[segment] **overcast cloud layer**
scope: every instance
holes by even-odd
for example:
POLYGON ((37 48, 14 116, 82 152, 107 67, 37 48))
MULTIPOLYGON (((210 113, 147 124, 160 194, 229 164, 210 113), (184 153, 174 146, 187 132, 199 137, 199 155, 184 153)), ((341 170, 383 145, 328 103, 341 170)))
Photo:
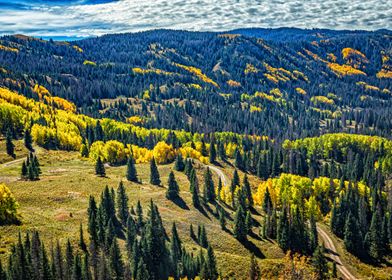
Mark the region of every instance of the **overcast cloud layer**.
POLYGON ((81 37, 100 35, 108 33, 131 32, 160 28, 181 29, 207 31, 220 31, 246 27, 284 27, 347 29, 362 29, 366 30, 387 29, 392 29, 392 0, 322 0, 317 1, 303 0, 272 0, 268 1, 244 0, 120 0, 116 1, 98 0, 40 0, 36 1, 22 0, 0 0, 0 34, 7 34, 20 33, 37 36, 52 37, 62 36, 81 37))

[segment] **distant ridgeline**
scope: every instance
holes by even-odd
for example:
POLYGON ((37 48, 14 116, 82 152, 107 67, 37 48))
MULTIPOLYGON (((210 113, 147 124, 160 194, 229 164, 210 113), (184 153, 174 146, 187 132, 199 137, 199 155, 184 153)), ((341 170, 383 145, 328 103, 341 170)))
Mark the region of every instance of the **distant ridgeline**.
POLYGON ((265 135, 278 140, 314 136, 329 132, 343 132, 367 134, 389 137, 392 126, 391 116, 392 82, 392 32, 384 30, 374 32, 284 29, 248 29, 236 30, 229 33, 197 33, 193 32, 160 30, 131 34, 110 35, 71 42, 53 42, 17 35, 0 38, 0 84, 36 100, 42 99, 38 85, 50 92, 54 103, 70 101, 76 105, 75 110, 95 118, 106 117, 122 121, 131 120, 146 128, 162 128, 204 133, 219 131, 228 131, 243 134, 265 135))

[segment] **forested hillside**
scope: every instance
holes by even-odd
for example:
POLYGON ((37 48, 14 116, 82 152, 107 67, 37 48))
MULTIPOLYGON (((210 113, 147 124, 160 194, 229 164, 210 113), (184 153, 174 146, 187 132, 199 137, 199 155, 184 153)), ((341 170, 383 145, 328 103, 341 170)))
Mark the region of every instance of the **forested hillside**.
POLYGON ((323 30, 304 31, 293 29, 263 30, 250 29, 226 34, 160 30, 131 34, 110 35, 73 42, 56 42, 39 40, 20 35, 4 37, 0 39, 0 83, 29 97, 38 98, 32 89, 36 84, 46 87, 52 94, 74 102, 80 111, 94 117, 104 116, 124 121, 133 116, 141 117, 145 127, 180 129, 195 132, 232 131, 238 133, 265 135, 278 139, 320 135, 320 133, 340 131, 388 136, 392 125, 390 120, 392 63, 391 56, 391 35, 390 31, 364 32, 333 31, 323 30))
POLYGON ((389 279, 392 272, 392 141, 391 137, 392 121, 392 34, 388 31, 373 32, 283 29, 272 30, 243 29, 225 33, 201 33, 161 30, 130 34, 109 35, 72 42, 46 41, 21 35, 0 37, 0 279, 119 279, 338 279, 389 279))

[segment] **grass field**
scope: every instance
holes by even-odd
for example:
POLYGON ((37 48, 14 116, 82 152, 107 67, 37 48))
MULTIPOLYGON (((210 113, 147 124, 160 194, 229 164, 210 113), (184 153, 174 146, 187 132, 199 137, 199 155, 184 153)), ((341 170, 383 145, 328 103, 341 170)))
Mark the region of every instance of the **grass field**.
MULTIPOLYGON (((124 181, 130 201, 130 207, 140 200, 146 212, 151 198, 157 204, 167 230, 170 234, 171 224, 175 220, 181 238, 188 250, 197 252, 201 248, 190 238, 189 231, 191 222, 196 230, 198 224, 205 224, 209 240, 215 251, 219 267, 224 275, 231 276, 241 279, 245 277, 243 273, 248 270, 250 252, 229 233, 220 229, 219 221, 214 217, 215 207, 211 205, 211 210, 203 214, 192 206, 188 178, 182 172, 174 172, 180 187, 180 195, 189 209, 184 209, 165 198, 166 184, 172 165, 160 165, 159 170, 164 187, 157 187, 149 184, 149 164, 138 164, 137 169, 141 184, 132 183, 125 180, 125 166, 106 168, 107 178, 99 178, 94 173, 94 167, 91 162, 80 158, 77 152, 49 151, 38 149, 38 155, 42 170, 41 180, 32 182, 19 180, 21 161, 8 165, 0 164, 0 182, 5 182, 14 194, 20 206, 20 212, 22 219, 22 226, 5 226, 0 228, 0 252, 4 259, 11 243, 15 242, 19 231, 23 233, 34 229, 40 231, 42 238, 49 244, 57 239, 64 244, 67 238, 77 243, 79 232, 79 224, 87 224, 87 213, 88 199, 91 194, 99 201, 100 194, 106 185, 116 188, 121 180, 124 181)), ((278 268, 282 263, 283 253, 273 241, 262 241, 257 236, 257 228, 255 228, 255 238, 250 238, 253 247, 258 253, 261 269, 270 271, 278 268)), ((199 165, 198 170, 199 182, 202 182, 204 167, 199 165)), ((227 165, 224 169, 230 178, 233 169, 227 165)), ((226 208, 232 219, 234 214, 230 209, 226 208)), ((251 181, 256 187, 256 179, 251 176, 251 181)), ((228 227, 231 232, 232 222, 228 220, 228 227)), ((260 221, 261 215, 255 214, 255 219, 260 221)), ((214 173, 214 179, 217 183, 218 178, 214 173)))
MULTIPOLYGON (((222 231, 217 218, 213 215, 216 207, 212 205, 204 214, 195 209, 192 205, 188 179, 183 173, 175 171, 175 176, 180 187, 180 195, 187 207, 181 207, 165 198, 166 184, 169 172, 173 169, 173 165, 160 165, 159 169, 163 186, 157 187, 149 184, 149 164, 137 164, 137 171, 142 183, 132 183, 125 180, 126 166, 106 167, 107 178, 102 178, 95 176, 93 163, 80 157, 77 152, 52 151, 36 148, 42 169, 41 180, 32 182, 19 180, 21 160, 13 160, 4 153, 0 153, 0 159, 8 164, 0 164, 0 182, 5 182, 14 194, 20 206, 19 212, 22 218, 22 226, 6 226, 0 227, 0 258, 5 261, 10 245, 16 241, 19 231, 24 232, 34 230, 38 230, 48 246, 57 239, 64 245, 67 238, 76 243, 79 236, 79 224, 87 224, 87 209, 89 196, 94 195, 98 201, 100 194, 106 185, 116 188, 121 180, 124 182, 130 202, 130 206, 135 205, 139 199, 146 212, 151 198, 156 203, 162 216, 167 232, 170 233, 171 223, 175 220, 179 234, 187 249, 196 253, 201 248, 190 238, 189 229, 191 222, 196 230, 198 224, 205 224, 209 240, 215 251, 219 268, 224 276, 234 277, 238 279, 246 279, 244 272, 248 272, 250 251, 231 235, 232 221, 228 220, 228 232, 222 231)), ((249 238, 250 242, 250 248, 257 253, 260 266, 263 272, 270 277, 279 273, 284 266, 284 254, 274 241, 262 240, 258 237, 258 228, 254 227, 254 236, 249 238)), ((370 266, 362 263, 343 250, 342 241, 335 238, 335 243, 343 261, 348 264, 357 271, 356 275, 362 275, 367 278, 372 276, 376 279, 389 279, 391 268, 370 266)), ((224 163, 221 167, 227 177, 231 179, 234 168, 230 164, 224 163)), ((204 165, 196 165, 199 182, 203 182, 204 165)), ((22 158, 27 152, 20 141, 16 143, 19 150, 17 155, 22 158)), ((252 187, 256 188, 260 180, 253 176, 249 176, 252 187)), ((261 221, 260 209, 257 209, 253 216, 257 223, 261 221)), ((233 220, 234 213, 227 205, 225 209, 233 220)), ((218 176, 213 172, 215 184, 218 180, 218 176)), ((0 148, 4 148, 4 141, 0 141, 0 148)))

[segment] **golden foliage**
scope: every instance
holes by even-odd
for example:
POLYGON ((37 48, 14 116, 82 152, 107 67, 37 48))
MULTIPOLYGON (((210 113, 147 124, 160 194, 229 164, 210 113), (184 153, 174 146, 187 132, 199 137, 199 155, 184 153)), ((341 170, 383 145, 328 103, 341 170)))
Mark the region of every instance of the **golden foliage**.
POLYGON ((144 123, 144 120, 139 116, 132 116, 128 118, 128 123, 135 125, 139 125, 144 123))
POLYGON ((98 66, 97 65, 95 62, 87 60, 86 59, 83 63, 85 65, 92 66, 96 67, 94 66, 98 66))
POLYGON ((261 112, 262 110, 262 108, 257 106, 251 105, 250 108, 250 112, 261 112))
POLYGON ((386 78, 391 79, 392 77, 392 71, 387 70, 385 69, 381 69, 376 75, 377 78, 382 79, 386 78))
POLYGON ((335 63, 328 63, 327 65, 332 71, 334 73, 339 77, 343 76, 347 76, 362 75, 366 76, 366 72, 365 74, 363 71, 356 69, 349 65, 342 65, 335 63))
POLYGON ((334 105, 334 100, 329 98, 325 96, 315 96, 311 97, 311 102, 312 102, 316 105, 321 104, 334 105))
POLYGON ((233 87, 241 87, 241 83, 238 82, 233 80, 229 80, 226 82, 228 86, 233 87))
POLYGON ((306 95, 307 94, 305 90, 301 88, 298 87, 294 90, 296 90, 296 92, 302 95, 306 95))
POLYGON ((369 63, 369 62, 365 55, 359 51, 351 48, 344 48, 342 51, 342 55, 344 60, 349 64, 355 68, 359 68, 363 66, 363 64, 365 64, 369 63))
POLYGON ((247 62, 246 67, 244 71, 244 74, 247 75, 253 73, 258 73, 259 71, 255 66, 249 63, 248 64, 247 62))
POLYGON ((4 45, 0 45, 0 51, 12 52, 17 53, 19 52, 19 49, 5 46, 4 45))
POLYGON ((143 75, 148 74, 153 74, 169 76, 174 75, 178 75, 175 73, 169 72, 159 69, 145 69, 138 67, 136 67, 132 69, 132 70, 134 74, 139 74, 143 75))
POLYGON ((78 52, 83 53, 83 49, 76 45, 71 46, 78 52))
POLYGON ((157 143, 153 150, 153 155, 157 163, 160 164, 168 163, 174 160, 175 156, 175 152, 172 146, 163 141, 157 143))
POLYGON ((8 224, 17 222, 18 220, 18 215, 17 210, 19 206, 10 190, 5 184, 1 183, 0 186, 0 225, 8 224))
POLYGON ((217 83, 203 73, 202 73, 201 69, 192 66, 188 66, 177 63, 174 63, 174 65, 187 71, 193 74, 203 81, 203 82, 208 83, 216 87, 219 87, 217 83))

